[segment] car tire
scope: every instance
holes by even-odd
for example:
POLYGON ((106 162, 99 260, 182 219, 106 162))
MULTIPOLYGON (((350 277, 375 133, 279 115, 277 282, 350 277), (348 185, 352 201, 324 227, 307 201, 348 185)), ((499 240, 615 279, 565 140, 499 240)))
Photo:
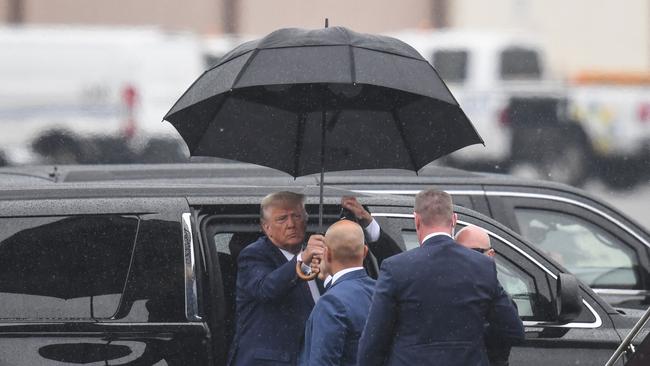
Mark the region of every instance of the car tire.
POLYGON ((591 167, 591 155, 583 143, 574 143, 560 144, 554 148, 550 147, 543 152, 543 154, 536 159, 529 158, 525 159, 520 159, 510 164, 509 173, 515 176, 527 179, 537 179, 548 180, 579 187, 583 186, 590 175, 591 167))

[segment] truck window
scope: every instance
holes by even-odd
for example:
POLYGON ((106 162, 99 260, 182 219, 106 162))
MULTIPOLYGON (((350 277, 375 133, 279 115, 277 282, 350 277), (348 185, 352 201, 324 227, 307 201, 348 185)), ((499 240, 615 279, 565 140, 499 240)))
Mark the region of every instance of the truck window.
POLYGON ((468 52, 464 50, 436 50, 433 55, 433 65, 442 79, 446 82, 454 82, 459 83, 465 81, 467 74, 467 70, 468 52))
POLYGON ((116 313, 125 286, 138 226, 138 218, 114 215, 98 215, 94 216, 14 217, 0 219, 0 302, 3 310, 0 319, 19 320, 46 319, 50 320, 83 319, 103 319, 112 317, 116 313))
POLYGON ((501 54, 500 67, 500 75, 503 80, 515 80, 519 79, 532 80, 537 80, 541 78, 541 74, 542 72, 538 54, 535 50, 517 47, 511 47, 503 50, 501 54))

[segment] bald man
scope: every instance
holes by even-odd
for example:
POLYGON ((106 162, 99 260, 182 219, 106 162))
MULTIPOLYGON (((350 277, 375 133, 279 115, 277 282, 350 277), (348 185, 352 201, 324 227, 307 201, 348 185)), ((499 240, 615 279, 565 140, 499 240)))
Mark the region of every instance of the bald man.
POLYGON ((489 237, 486 231, 479 227, 472 225, 468 225, 456 233, 455 238, 456 242, 469 249, 475 250, 488 256, 489 257, 494 257, 496 253, 494 249, 491 246, 489 237))
MULTIPOLYGON (((468 225, 456 233, 455 238, 457 243, 465 247, 479 252, 492 258, 497 254, 491 245, 489 236, 485 230, 475 225, 468 225)), ((509 365, 510 346, 501 344, 498 338, 487 332, 485 338, 486 348, 490 366, 505 366, 509 365)), ((502 276, 497 275, 500 282, 502 276)), ((513 301, 513 304, 516 308, 516 304, 513 301)))
POLYGON ((357 224, 348 220, 341 220, 332 225, 327 231, 324 238, 325 248, 322 260, 332 276, 331 284, 328 290, 315 305, 306 324, 304 344, 300 364, 305 366, 324 365, 356 365, 357 355, 357 344, 368 315, 375 282, 366 273, 363 267, 363 262, 368 250, 364 243, 363 229, 357 224))

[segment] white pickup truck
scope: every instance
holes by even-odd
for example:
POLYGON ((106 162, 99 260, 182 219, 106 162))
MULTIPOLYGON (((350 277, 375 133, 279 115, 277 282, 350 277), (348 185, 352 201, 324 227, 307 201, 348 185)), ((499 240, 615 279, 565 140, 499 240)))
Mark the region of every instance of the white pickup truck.
POLYGON ((42 26, 0 27, 0 47, 3 51, 0 60, 0 147, 11 164, 26 164, 39 161, 39 156, 33 151, 41 149, 55 162, 110 162, 101 146, 113 144, 113 151, 124 156, 127 150, 145 149, 154 140, 170 140, 178 137, 173 128, 161 122, 168 109, 204 68, 201 43, 197 36, 187 33, 173 33, 154 28, 114 28, 42 26), (122 143, 121 147, 115 148, 115 143, 122 143))
POLYGON ((450 155, 447 163, 467 167, 504 171, 580 185, 591 173, 596 173, 612 184, 626 185, 632 178, 624 172, 639 174, 639 165, 648 161, 650 134, 650 82, 623 85, 610 82, 603 84, 592 78, 589 82, 584 78, 572 83, 561 82, 551 77, 545 59, 544 47, 536 38, 525 34, 481 31, 415 31, 390 34, 409 43, 433 64, 485 141, 486 146, 470 146, 450 155))
POLYGON ((582 126, 590 139, 592 151, 598 162, 597 168, 599 175, 611 185, 618 186, 625 186, 643 177, 650 169, 650 74, 623 72, 584 72, 572 77, 569 89, 570 110, 575 119, 582 122, 582 126))

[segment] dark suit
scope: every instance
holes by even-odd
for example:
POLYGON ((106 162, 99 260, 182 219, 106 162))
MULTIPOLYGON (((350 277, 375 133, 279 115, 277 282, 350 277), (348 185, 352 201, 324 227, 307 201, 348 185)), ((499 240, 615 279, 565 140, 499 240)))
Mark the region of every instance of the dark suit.
POLYGON ((304 332, 304 325, 314 305, 313 299, 307 283, 298 279, 295 272, 296 258, 288 261, 282 253, 267 237, 263 236, 242 250, 238 258, 238 267, 236 297, 237 316, 236 329, 230 356, 230 365, 296 365, 304 332))
POLYGON ((501 339, 503 343, 517 343, 524 338, 523 326, 514 307, 497 279, 495 263, 489 257, 461 246, 447 236, 439 235, 430 238, 420 247, 385 260, 382 265, 367 323, 359 343, 359 365, 489 365, 484 343, 485 323, 489 324, 489 334, 501 339))
POLYGON ((312 311, 305 328, 305 340, 300 365, 307 366, 356 365, 358 342, 367 318, 375 283, 363 270, 356 270, 342 275, 319 300, 312 311))

